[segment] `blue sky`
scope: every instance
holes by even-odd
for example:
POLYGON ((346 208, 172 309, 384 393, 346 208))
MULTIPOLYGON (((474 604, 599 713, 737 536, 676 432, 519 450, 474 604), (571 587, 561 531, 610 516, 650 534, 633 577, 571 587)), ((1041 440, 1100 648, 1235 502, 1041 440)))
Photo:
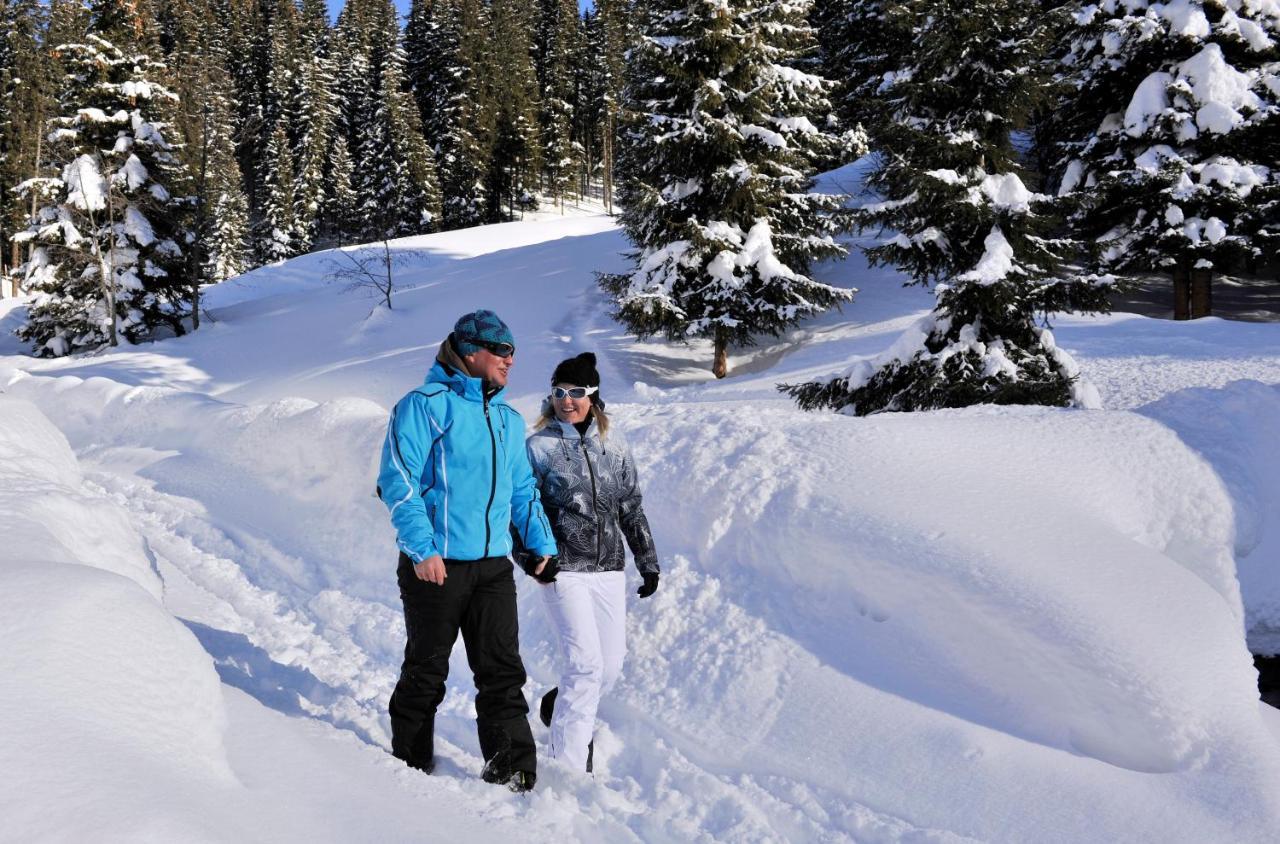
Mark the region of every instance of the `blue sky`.
MULTIPOLYGON (((344 0, 328 0, 328 5, 332 19, 335 19, 345 4, 344 0)), ((411 0, 395 0, 395 4, 402 16, 407 14, 411 4, 411 0)), ((593 4, 593 0, 578 0, 580 10, 590 8, 593 4)))

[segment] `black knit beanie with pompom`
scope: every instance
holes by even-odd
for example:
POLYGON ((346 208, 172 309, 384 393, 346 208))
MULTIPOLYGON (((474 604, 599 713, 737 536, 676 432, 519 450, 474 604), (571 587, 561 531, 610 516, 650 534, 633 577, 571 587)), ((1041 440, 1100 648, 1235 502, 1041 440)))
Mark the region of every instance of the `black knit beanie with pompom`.
POLYGON ((600 376, 596 367, 596 356, 590 352, 584 352, 574 357, 564 360, 555 368, 551 380, 552 385, 561 384, 567 384, 586 387, 598 387, 600 383, 600 376))

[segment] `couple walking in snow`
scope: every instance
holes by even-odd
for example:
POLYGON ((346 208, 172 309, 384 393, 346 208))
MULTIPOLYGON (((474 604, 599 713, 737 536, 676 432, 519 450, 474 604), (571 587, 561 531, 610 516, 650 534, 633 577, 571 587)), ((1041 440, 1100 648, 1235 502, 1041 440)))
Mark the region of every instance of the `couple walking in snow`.
POLYGON ((450 653, 460 631, 476 686, 477 727, 486 780, 527 791, 536 781, 536 754, 522 690, 526 677, 520 654, 512 556, 536 582, 559 638, 562 668, 560 685, 543 696, 539 713, 551 729, 550 755, 576 770, 591 771, 597 703, 619 677, 625 651, 625 539, 643 576, 642 598, 657 590, 659 569, 631 457, 616 436, 610 437, 593 354, 586 353, 562 362, 551 376, 552 389, 526 445, 523 420, 502 396, 515 357, 514 339, 508 327, 492 311, 482 310, 462 316, 442 345, 424 384, 407 394, 393 409, 383 448, 378 493, 389 509, 401 555, 397 574, 405 613, 407 641, 401 675, 390 701, 393 755, 428 773, 434 768, 434 716, 444 696, 450 653))

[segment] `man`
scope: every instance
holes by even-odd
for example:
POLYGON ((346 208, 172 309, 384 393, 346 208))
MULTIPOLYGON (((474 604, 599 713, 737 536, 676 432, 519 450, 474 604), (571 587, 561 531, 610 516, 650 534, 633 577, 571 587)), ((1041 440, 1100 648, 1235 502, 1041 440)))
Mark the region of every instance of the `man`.
POLYGON ((389 509, 400 552, 398 574, 408 639, 400 678, 389 702, 393 755, 430 774, 434 767, 434 715, 444 696, 450 653, 460 630, 477 690, 475 703, 480 746, 485 762, 483 779, 525 792, 536 780, 535 750, 522 689, 527 677, 519 654, 515 583, 512 575, 510 526, 514 526, 526 548, 541 556, 540 573, 557 550, 526 456, 523 420, 502 396, 514 358, 514 339, 508 327, 492 311, 481 310, 462 316, 441 346, 424 385, 408 393, 393 409, 382 454, 378 493, 389 509))

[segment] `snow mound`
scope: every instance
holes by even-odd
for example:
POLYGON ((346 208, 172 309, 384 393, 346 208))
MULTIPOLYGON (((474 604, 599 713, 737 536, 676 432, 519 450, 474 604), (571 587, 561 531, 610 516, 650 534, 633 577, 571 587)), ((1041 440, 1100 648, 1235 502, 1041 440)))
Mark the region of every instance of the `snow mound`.
POLYGON ((1275 435, 1275 421, 1280 418, 1280 385, 1266 384, 1253 380, 1240 380, 1218 388, 1188 388, 1145 406, 1141 412, 1175 430, 1183 442, 1201 454, 1221 477, 1232 499, 1234 519, 1234 550, 1242 591, 1248 598, 1245 623, 1251 652, 1280 656, 1280 532, 1276 517, 1280 512, 1280 440, 1275 435))
POLYGON ((40 797, 54 792, 71 796, 56 825, 71 839, 165 831, 190 835, 195 828, 152 809, 157 797, 137 784, 182 781, 222 786, 232 780, 223 745, 225 717, 221 687, 210 660, 191 633, 160 605, 160 582, 150 565, 147 548, 120 509, 85 484, 67 441, 32 404, 0 396, 0 530, 5 538, 0 560, 0 668, 5 680, 0 697, 0 716, 5 738, 0 744, 0 814, 6 818, 6 833, 31 838, 47 835, 52 807, 40 797), (104 829, 99 824, 106 806, 115 817, 127 816, 129 806, 152 818, 136 827, 104 829))
POLYGON ((1242 612, 1231 556, 1231 502, 1213 472, 1163 427, 1136 415, 978 409, 965 412, 877 417, 873 420, 801 416, 788 410, 681 408, 675 411, 689 425, 654 424, 659 411, 646 410, 628 432, 646 472, 646 509, 741 604, 757 609, 771 629, 787 631, 810 651, 855 678, 1013 735, 1138 771, 1178 771, 1203 764, 1229 724, 1257 722, 1249 659, 1239 635, 1242 612), (691 506, 686 490, 694 477, 702 488, 716 491, 705 506, 691 506), (1045 441, 1055 442, 1058 455, 1046 463, 1045 441), (951 452, 955 440, 967 443, 962 455, 951 452))

